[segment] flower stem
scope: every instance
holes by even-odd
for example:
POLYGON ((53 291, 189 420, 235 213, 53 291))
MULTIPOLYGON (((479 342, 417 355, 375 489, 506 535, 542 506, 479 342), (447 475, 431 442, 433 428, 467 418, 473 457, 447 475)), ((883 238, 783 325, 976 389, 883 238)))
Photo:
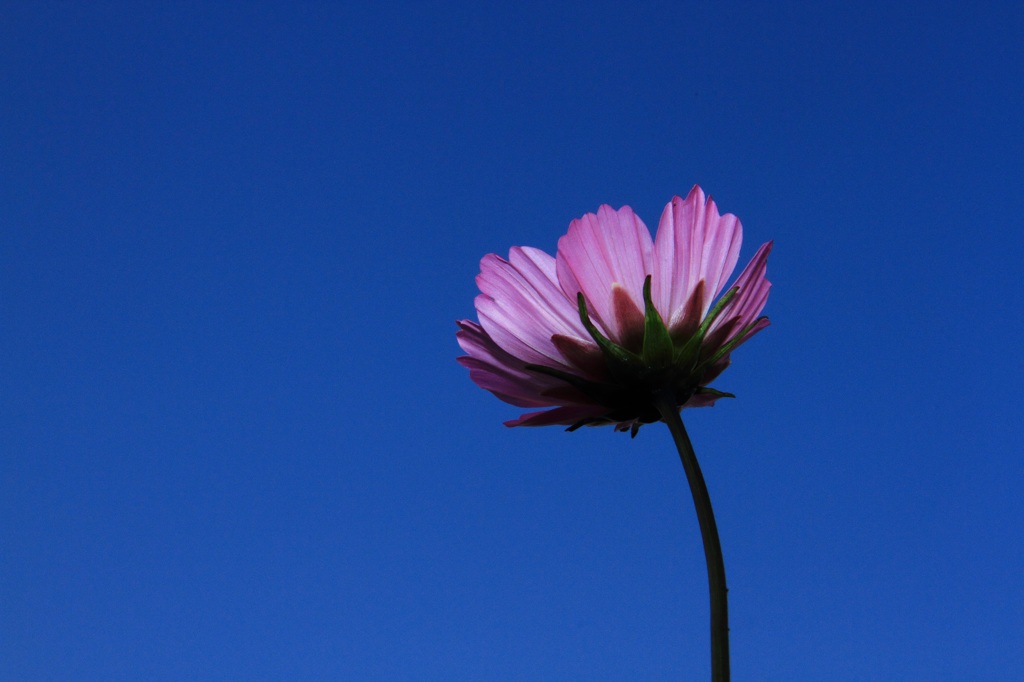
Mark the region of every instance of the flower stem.
POLYGON ((663 396, 657 400, 656 405, 673 438, 686 474, 696 510, 703 542, 708 575, 710 598, 711 662, 712 682, 726 682, 730 681, 729 659, 727 593, 724 564, 719 537, 708 492, 691 443, 673 397, 663 396))

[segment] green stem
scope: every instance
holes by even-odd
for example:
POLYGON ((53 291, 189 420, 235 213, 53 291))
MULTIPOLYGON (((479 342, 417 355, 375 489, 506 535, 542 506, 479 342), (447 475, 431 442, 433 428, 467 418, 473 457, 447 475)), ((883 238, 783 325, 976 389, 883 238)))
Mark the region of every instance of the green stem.
POLYGON ((727 594, 724 564, 719 537, 708 492, 691 443, 673 398, 669 396, 661 396, 655 403, 671 433, 685 471, 696 510, 704 548, 708 575, 710 598, 711 660, 712 682, 726 682, 730 680, 729 660, 727 594))

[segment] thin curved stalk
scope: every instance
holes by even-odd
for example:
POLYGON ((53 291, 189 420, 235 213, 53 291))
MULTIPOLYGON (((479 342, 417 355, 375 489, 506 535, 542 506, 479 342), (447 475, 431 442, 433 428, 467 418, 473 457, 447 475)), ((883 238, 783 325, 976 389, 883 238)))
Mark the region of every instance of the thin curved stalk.
POLYGON ((671 398, 666 397, 657 401, 657 407, 673 438, 686 474, 698 518, 706 560, 710 597, 710 618, 712 682, 726 682, 730 681, 727 591, 724 564, 719 537, 708 492, 691 443, 679 413, 679 409, 671 398))

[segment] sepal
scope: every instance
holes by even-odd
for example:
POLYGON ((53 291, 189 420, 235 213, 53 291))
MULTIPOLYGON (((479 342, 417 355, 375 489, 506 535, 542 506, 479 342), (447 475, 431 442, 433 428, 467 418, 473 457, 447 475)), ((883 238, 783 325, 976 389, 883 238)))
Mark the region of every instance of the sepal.
POLYGON ((713 388, 704 386, 705 387, 699 387, 695 392, 695 394, 702 395, 711 395, 717 398, 736 398, 734 394, 717 390, 713 388))
POLYGON ((737 295, 739 288, 734 286, 723 295, 712 308, 701 323, 696 332, 675 352, 673 364, 679 369, 688 372, 696 368, 700 358, 700 351, 705 337, 711 326, 731 300, 737 295))
POLYGON ((730 353, 736 347, 745 340, 748 335, 758 324, 768 319, 766 316, 762 316, 744 327, 741 331, 733 336, 731 340, 720 348, 710 357, 700 363, 699 369, 705 369, 712 366, 716 362, 730 353))
POLYGON ((668 368, 673 362, 674 348, 671 336, 660 315, 653 304, 651 293, 652 276, 648 275, 645 280, 643 292, 645 307, 644 332, 642 354, 642 361, 648 369, 668 368))

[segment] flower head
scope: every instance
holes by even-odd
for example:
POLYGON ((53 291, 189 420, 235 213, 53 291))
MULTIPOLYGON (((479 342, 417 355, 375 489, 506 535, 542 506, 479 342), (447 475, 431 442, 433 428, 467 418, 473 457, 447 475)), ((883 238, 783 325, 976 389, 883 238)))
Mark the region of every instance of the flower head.
POLYGON ((612 424, 635 435, 640 426, 660 419, 655 403, 668 397, 679 407, 707 407, 726 394, 708 386, 730 364, 730 352, 770 323, 760 315, 769 294, 766 265, 771 243, 763 244, 729 289, 719 297, 738 260, 743 227, 733 214, 719 215, 716 205, 696 185, 685 199, 676 197, 664 208, 655 240, 629 206, 616 210, 607 205, 572 222, 559 242, 556 258, 532 247, 513 247, 507 260, 490 253, 482 259, 475 304, 479 321, 459 320, 458 342, 467 355, 459 358, 475 383, 508 403, 525 408, 555 408, 527 413, 505 424, 509 426, 569 425, 570 431, 584 425, 612 424))

